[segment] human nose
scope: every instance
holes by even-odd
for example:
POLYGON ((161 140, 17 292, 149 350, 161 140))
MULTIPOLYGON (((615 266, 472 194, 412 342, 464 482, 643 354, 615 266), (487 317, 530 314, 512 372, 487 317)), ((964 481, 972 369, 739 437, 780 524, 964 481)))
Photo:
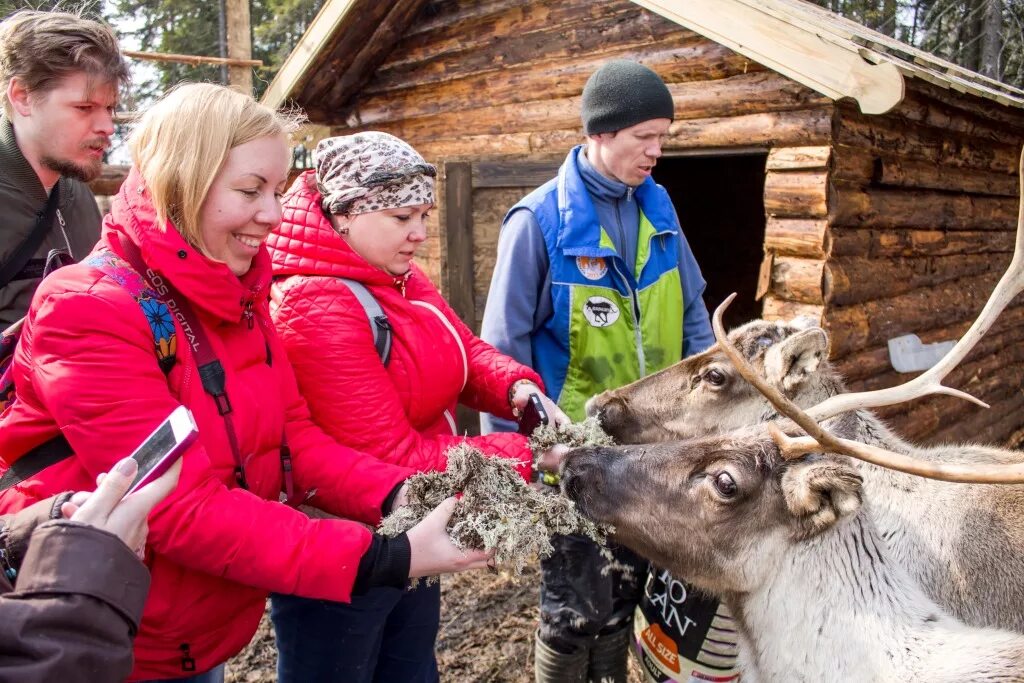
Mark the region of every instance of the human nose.
POLYGON ((112 136, 115 130, 114 119, 114 112, 109 109, 100 109, 95 121, 94 122, 94 128, 96 132, 106 137, 112 136))
POLYGON ((647 155, 652 158, 656 159, 662 156, 662 140, 654 140, 649 146, 647 150, 647 155))
POLYGON ((261 224, 266 225, 271 229, 275 228, 281 222, 283 214, 282 206, 281 202, 276 195, 271 194, 262 204, 256 217, 256 221, 261 224))
POLYGON ((426 240, 427 236, 427 219, 424 217, 417 221, 414 224, 408 238, 410 242, 420 243, 426 240))

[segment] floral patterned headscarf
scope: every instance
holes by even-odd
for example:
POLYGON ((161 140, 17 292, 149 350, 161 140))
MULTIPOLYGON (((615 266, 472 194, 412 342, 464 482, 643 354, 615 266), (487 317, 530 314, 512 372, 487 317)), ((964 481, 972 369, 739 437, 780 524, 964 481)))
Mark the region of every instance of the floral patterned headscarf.
POLYGON ((322 207, 327 214, 350 215, 417 205, 434 204, 434 179, 437 169, 427 162, 409 144, 398 138, 383 132, 371 131, 324 139, 318 144, 314 154, 317 184, 322 196, 322 207))

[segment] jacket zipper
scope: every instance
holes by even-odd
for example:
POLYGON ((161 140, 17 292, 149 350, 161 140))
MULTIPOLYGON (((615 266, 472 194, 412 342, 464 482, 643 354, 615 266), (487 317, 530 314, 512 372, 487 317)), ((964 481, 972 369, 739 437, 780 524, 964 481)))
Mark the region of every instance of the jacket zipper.
MULTIPOLYGON (((634 334, 636 350, 639 363, 640 377, 646 377, 646 362, 640 325, 640 313, 638 295, 636 290, 631 288, 631 313, 634 324, 634 334)), ((618 266, 616 258, 612 258, 611 261, 613 266, 618 274, 628 286, 628 279, 625 278, 618 266)))
POLYGON ((182 651, 181 662, 181 667, 183 672, 194 672, 196 669, 196 661, 191 655, 189 643, 183 643, 178 647, 182 651))
POLYGON ((242 301, 244 302, 243 316, 245 319, 249 330, 254 329, 253 297, 251 296, 242 301))

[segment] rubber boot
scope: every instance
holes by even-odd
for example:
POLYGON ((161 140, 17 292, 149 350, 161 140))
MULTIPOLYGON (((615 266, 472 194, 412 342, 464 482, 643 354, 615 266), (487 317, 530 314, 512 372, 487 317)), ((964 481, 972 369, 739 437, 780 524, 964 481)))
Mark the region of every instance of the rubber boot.
POLYGON ((592 645, 589 656, 589 682, 594 683, 626 683, 628 674, 628 661, 632 629, 631 624, 614 632, 597 637, 592 645))
POLYGON ((539 636, 535 636, 535 683, 586 683, 587 678, 588 654, 586 650, 571 654, 562 654, 551 648, 542 641, 539 636))

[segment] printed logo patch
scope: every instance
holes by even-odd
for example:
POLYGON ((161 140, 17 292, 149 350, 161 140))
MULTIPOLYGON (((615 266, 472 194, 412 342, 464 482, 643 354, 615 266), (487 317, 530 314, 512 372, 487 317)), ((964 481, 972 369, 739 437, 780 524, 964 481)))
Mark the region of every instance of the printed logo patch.
POLYGON ((604 297, 598 296, 592 296, 585 303, 583 309, 584 315, 589 323, 595 327, 603 327, 610 326, 618 320, 620 312, 617 306, 610 300, 604 297))
POLYGON ((607 272, 607 265, 603 257, 596 257, 576 256, 576 263, 581 274, 589 280, 598 280, 604 277, 607 272))

